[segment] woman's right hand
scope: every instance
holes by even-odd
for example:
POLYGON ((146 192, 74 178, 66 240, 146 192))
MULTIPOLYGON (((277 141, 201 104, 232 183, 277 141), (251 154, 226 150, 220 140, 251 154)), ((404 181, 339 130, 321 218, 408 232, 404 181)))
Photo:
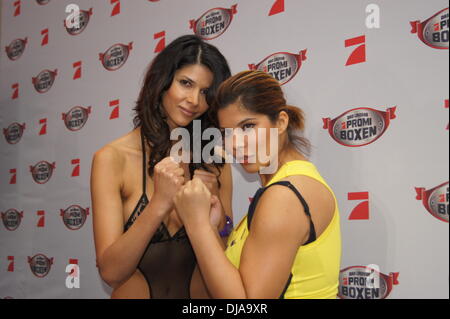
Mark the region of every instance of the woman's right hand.
POLYGON ((172 210, 174 206, 173 199, 181 187, 185 184, 184 169, 170 157, 167 157, 157 164, 154 169, 154 174, 153 178, 154 182, 154 189, 153 200, 157 202, 162 207, 164 212, 168 213, 172 210))

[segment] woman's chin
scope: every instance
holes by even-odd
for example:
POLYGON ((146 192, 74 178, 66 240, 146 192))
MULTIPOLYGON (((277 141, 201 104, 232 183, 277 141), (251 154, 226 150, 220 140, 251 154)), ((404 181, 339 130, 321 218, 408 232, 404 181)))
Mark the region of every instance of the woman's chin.
POLYGON ((259 172, 258 165, 257 165, 254 163, 240 163, 240 164, 246 172, 250 174, 254 174, 259 172))

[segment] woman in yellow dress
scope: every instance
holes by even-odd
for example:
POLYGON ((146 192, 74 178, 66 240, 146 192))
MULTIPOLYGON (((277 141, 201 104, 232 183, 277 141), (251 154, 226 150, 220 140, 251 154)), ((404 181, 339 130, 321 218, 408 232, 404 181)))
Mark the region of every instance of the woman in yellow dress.
POLYGON ((338 205, 332 190, 321 176, 313 163, 306 158, 309 148, 309 142, 295 133, 304 130, 304 116, 301 110, 287 104, 279 83, 267 73, 256 71, 244 71, 228 79, 220 86, 212 115, 219 127, 228 132, 232 129, 233 134, 225 134, 225 145, 233 145, 227 151, 237 158, 245 170, 250 173, 259 173, 263 187, 258 190, 254 197, 247 214, 230 235, 227 247, 223 247, 211 221, 214 215, 220 213, 220 206, 200 179, 195 178, 181 188, 174 199, 175 207, 186 228, 202 274, 212 298, 259 299, 286 298, 336 298, 338 291, 341 250, 340 226, 338 205), (271 164, 256 155, 261 148, 269 149, 272 142, 278 142, 277 154, 270 154, 270 159, 277 159, 277 170, 272 173, 261 173, 271 164), (239 142, 236 132, 260 131, 265 128, 266 134, 256 134, 239 142), (277 129, 275 137, 269 134, 270 129, 277 129), (252 142, 256 143, 256 152, 250 147, 252 142))

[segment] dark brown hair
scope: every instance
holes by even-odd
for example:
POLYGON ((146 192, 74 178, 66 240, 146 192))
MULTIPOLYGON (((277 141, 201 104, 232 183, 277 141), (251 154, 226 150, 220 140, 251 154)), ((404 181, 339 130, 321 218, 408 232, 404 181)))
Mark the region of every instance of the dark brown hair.
MULTIPOLYGON (((211 106, 217 90, 220 84, 231 75, 227 61, 217 48, 207 43, 195 35, 186 35, 178 38, 172 42, 154 58, 147 71, 142 89, 134 110, 136 114, 133 122, 135 128, 140 127, 151 150, 149 162, 149 173, 152 177, 155 165, 170 154, 171 144, 169 127, 166 121, 162 104, 162 95, 170 88, 177 70, 189 65, 200 64, 208 68, 214 74, 213 82, 206 95, 207 104, 211 106)), ((196 120, 201 120, 202 131, 213 125, 206 113, 196 120)), ((200 168, 207 169, 203 162, 199 165, 190 163, 189 167, 192 175, 194 169, 200 168)), ((193 134, 193 122, 187 126, 192 140, 193 134)), ((210 141, 202 141, 202 149, 206 144, 210 141)), ((221 165, 215 164, 216 168, 221 165)))
POLYGON ((287 130, 288 138, 288 142, 299 150, 303 155, 308 156, 311 148, 309 141, 296 133, 304 131, 305 125, 305 119, 303 111, 298 107, 287 105, 284 94, 278 81, 269 74, 261 71, 243 71, 231 77, 221 84, 218 91, 214 105, 210 110, 210 119, 218 126, 217 114, 219 110, 239 101, 243 108, 253 113, 266 115, 274 124, 278 118, 280 112, 285 111, 289 117, 289 124, 287 130))

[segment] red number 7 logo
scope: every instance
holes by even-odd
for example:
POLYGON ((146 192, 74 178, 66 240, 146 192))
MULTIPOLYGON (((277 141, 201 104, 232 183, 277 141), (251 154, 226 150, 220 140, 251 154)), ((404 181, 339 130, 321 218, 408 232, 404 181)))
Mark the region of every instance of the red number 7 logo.
POLYGON ((366 47, 365 40, 366 42, 365 34, 361 36, 349 39, 348 38, 345 42, 345 48, 349 47, 359 45, 352 53, 348 59, 346 63, 346 66, 348 66, 360 63, 366 62, 366 47))
POLYGON ((348 200, 364 200, 364 201, 357 205, 352 211, 349 217, 349 220, 369 220, 369 192, 356 192, 354 193, 348 193, 348 200))

